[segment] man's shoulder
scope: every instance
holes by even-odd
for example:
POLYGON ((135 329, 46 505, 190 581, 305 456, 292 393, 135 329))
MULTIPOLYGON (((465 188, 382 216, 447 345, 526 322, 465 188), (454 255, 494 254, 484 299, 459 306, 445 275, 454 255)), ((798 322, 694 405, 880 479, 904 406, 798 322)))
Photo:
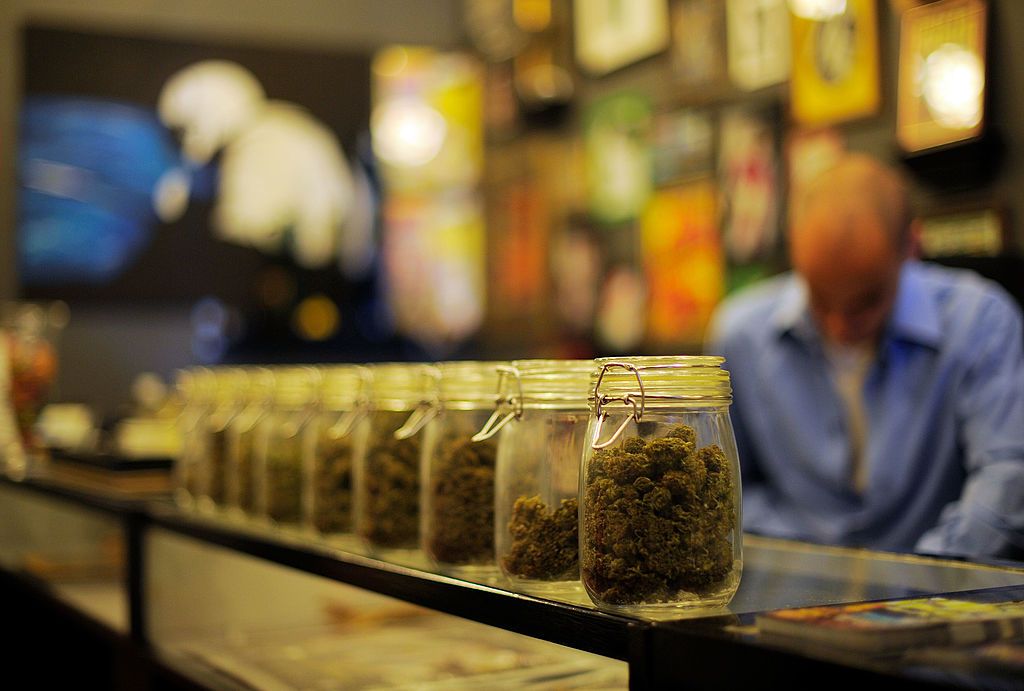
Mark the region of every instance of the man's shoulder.
POLYGON ((711 331, 715 341, 721 343, 736 337, 748 337, 768 332, 771 327, 771 316, 782 301, 787 292, 793 289, 794 277, 790 271, 745 287, 729 296, 719 304, 713 317, 711 331))
POLYGON ((979 320, 1021 320, 1021 309, 1007 291, 997 283, 969 269, 953 268, 929 262, 917 262, 914 268, 923 283, 934 297, 945 317, 964 323, 962 318, 968 314, 979 320))

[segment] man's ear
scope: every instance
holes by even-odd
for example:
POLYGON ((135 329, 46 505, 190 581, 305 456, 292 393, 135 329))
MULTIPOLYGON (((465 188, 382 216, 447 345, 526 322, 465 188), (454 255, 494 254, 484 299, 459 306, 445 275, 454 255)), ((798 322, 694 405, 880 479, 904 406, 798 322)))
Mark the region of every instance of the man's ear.
POLYGON ((907 238, 907 258, 914 259, 918 259, 922 257, 921 238, 923 228, 920 219, 914 218, 910 223, 907 238))

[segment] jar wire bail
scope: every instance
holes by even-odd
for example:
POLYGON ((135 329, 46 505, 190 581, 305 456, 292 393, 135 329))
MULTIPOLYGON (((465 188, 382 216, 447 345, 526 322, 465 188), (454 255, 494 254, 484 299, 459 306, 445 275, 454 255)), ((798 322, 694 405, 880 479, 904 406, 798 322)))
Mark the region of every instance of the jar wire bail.
POLYGON ((596 450, 605 448, 616 442, 622 434, 631 419, 637 423, 641 421, 644 412, 645 402, 645 396, 643 382, 637 369, 633 364, 620 362, 608 362, 603 365, 594 388, 596 423, 590 446, 596 450), (635 393, 628 393, 623 396, 610 397, 600 392, 601 384, 607 371, 615 367, 624 369, 633 373, 639 386, 639 407, 635 393), (599 442, 603 426, 608 415, 603 406, 615 401, 621 401, 632 406, 633 413, 625 418, 610 438, 603 442, 599 442))

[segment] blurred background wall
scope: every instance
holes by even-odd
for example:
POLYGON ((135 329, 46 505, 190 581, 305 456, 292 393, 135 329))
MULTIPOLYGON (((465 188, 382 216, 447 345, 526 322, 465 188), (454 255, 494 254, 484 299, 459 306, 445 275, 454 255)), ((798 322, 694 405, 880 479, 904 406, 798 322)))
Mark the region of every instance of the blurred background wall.
MULTIPOLYGON (((0 301, 18 296, 15 242, 15 158, 16 124, 22 86, 22 29, 27 23, 106 33, 163 37, 183 41, 320 50, 344 50, 369 54, 389 43, 409 43, 451 48, 462 44, 461 4, 456 0, 378 0, 356 1, 316 0, 185 0, 176 3, 159 0, 5 0, 0 3, 0 301)), ((152 369, 166 377, 176 368, 193 364, 191 305, 107 305, 76 308, 60 339, 61 368, 55 395, 62 400, 87 402, 109 413, 127 399, 130 381, 142 369, 152 369)))
MULTIPOLYGON (((480 327, 458 338, 459 345, 368 351, 365 342, 318 351, 313 345, 298 356, 305 359, 404 357, 477 357, 582 356, 615 352, 692 352, 699 347, 699 322, 686 337, 673 338, 672 310, 665 311, 661 341, 626 332, 643 326, 622 325, 621 318, 644 309, 630 271, 616 275, 616 268, 643 268, 643 218, 615 219, 615 209, 600 210, 607 218, 595 222, 587 197, 587 169, 579 165, 594 131, 621 116, 626 120, 611 125, 629 130, 629 108, 642 118, 681 111, 710 113, 717 129, 734 109, 760 116, 777 169, 775 217, 780 229, 785 222, 786 150, 793 134, 788 81, 742 89, 721 76, 704 85, 686 87, 675 64, 680 38, 672 36, 670 48, 608 70, 582 69, 573 60, 571 2, 556 0, 553 27, 532 35, 530 48, 553 48, 483 62, 486 72, 485 110, 510 93, 489 88, 525 66, 524 55, 540 55, 569 71, 570 89, 554 79, 519 92, 516 122, 486 122, 486 160, 479 189, 486 208, 486 312, 480 327), (572 314, 558 314, 559 308, 576 304, 564 297, 559 282, 595 281, 593 302, 612 296, 608 325, 592 314, 586 324, 572 324, 572 314), (596 237, 600 252, 591 276, 583 270, 588 250, 577 242, 596 237), (553 267, 560 255, 575 258, 568 268, 553 267), (546 235, 530 235, 543 225, 546 235)), ((386 46, 402 44, 466 50, 481 57, 481 37, 467 23, 467 6, 462 0, 185 0, 171 3, 164 0, 4 0, 0 10, 0 299, 19 296, 14 237, 16 121, 23 89, 23 27, 30 25, 197 43, 363 54, 368 60, 386 46)), ((999 156, 906 165, 920 213, 928 216, 964 210, 995 209, 1002 213, 1008 240, 1000 255, 1017 256, 1024 246, 1024 42, 1015 40, 1011 27, 1024 25, 1024 4, 1015 0, 990 0, 988 144, 999 156)), ((87 402, 109 412, 126 399, 130 379, 143 368, 164 374, 196 362, 194 304, 134 304, 130 302, 76 305, 60 340, 62 364, 57 397, 87 402)), ((900 47, 898 9, 914 2, 879 0, 877 10, 880 106, 869 115, 842 120, 830 128, 850 150, 866 151, 893 162, 903 159, 896 142, 897 65, 900 47)), ((761 274, 784 269, 784 249, 778 240, 756 263, 732 260, 720 293, 761 274)), ((686 186, 685 210, 700 209, 711 188, 686 186)), ((294 353, 255 349, 241 359, 289 359, 294 353)), ((1005 273, 1020 265, 985 256, 977 261, 1005 273)), ((721 163, 704 161, 700 170, 722 180, 721 163)), ((401 225, 405 209, 392 209, 392 224, 401 225)), ((716 128, 714 156, 722 157, 716 128)), ((670 0, 673 13, 687 2, 670 0)), ((423 312, 413 303, 413 322, 423 312)), ((415 274, 428 286, 432 276, 415 274)), ((457 309, 474 310, 456 301, 457 309)))

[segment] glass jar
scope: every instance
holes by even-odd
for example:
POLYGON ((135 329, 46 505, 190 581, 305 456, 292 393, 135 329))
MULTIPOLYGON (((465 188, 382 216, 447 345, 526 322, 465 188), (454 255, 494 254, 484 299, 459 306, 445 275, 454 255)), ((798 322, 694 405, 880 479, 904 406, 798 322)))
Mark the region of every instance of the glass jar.
POLYGON ((729 411, 731 388, 728 372, 722 368, 723 357, 677 357, 598 358, 589 402, 591 414, 580 482, 580 561, 582 581, 590 597, 599 607, 658 618, 677 616, 680 608, 724 606, 731 600, 739 584, 742 567, 739 466, 729 411))
POLYGON ((303 515, 303 488, 304 466, 311 457, 311 435, 305 433, 315 414, 315 394, 318 384, 318 373, 310 367, 287 367, 274 372, 274 405, 259 424, 254 485, 256 515, 282 527, 300 527, 303 515))
POLYGON ((491 438, 474 439, 493 411, 499 362, 449 362, 439 364, 439 403, 436 415, 429 424, 425 434, 421 532, 424 551, 433 564, 442 571, 477 580, 492 580, 497 574, 494 547, 494 483, 496 440, 491 438))
POLYGON ((216 510, 225 506, 228 471, 228 430, 232 420, 243 407, 247 376, 243 368, 217 368, 213 369, 215 386, 212 407, 206 419, 206 431, 207 437, 204 454, 200 467, 200 492, 197 502, 197 508, 207 512, 216 510))
POLYGON ((181 452, 175 465, 174 480, 174 496, 176 504, 183 509, 193 510, 201 493, 200 470, 207 452, 207 418, 213 407, 216 384, 213 372, 206 368, 198 367, 178 372, 176 379, 176 388, 182 401, 182 411, 177 420, 182 440, 181 452))
POLYGON ((253 486, 256 451, 256 440, 261 422, 272 409, 274 398, 274 376, 270 368, 256 367, 248 370, 247 386, 242 396, 244 403, 239 413, 232 419, 228 429, 228 456, 227 503, 230 513, 236 517, 252 516, 255 512, 255 506, 253 486))
POLYGON ((340 546, 353 547, 347 538, 353 536, 353 462, 364 452, 370 425, 368 412, 370 383, 369 370, 356 364, 322 367, 319 401, 319 411, 313 425, 313 456, 310 468, 312 476, 305 485, 311 489, 311 497, 306 504, 309 509, 307 524, 315 533, 338 542, 340 546))
POLYGON ((419 548, 420 503, 420 459, 424 426, 437 411, 437 368, 423 364, 384 363, 369 366, 372 388, 368 439, 365 453, 355 460, 355 531, 372 555, 381 559, 409 565, 424 566, 425 562, 419 548))
POLYGON ((578 512, 579 470, 583 455, 589 416, 588 395, 594 364, 593 360, 521 360, 502 370, 496 410, 481 435, 498 433, 496 468, 495 541, 497 560, 502 572, 514 589, 530 593, 576 599, 584 598, 579 583, 578 548, 578 512))

